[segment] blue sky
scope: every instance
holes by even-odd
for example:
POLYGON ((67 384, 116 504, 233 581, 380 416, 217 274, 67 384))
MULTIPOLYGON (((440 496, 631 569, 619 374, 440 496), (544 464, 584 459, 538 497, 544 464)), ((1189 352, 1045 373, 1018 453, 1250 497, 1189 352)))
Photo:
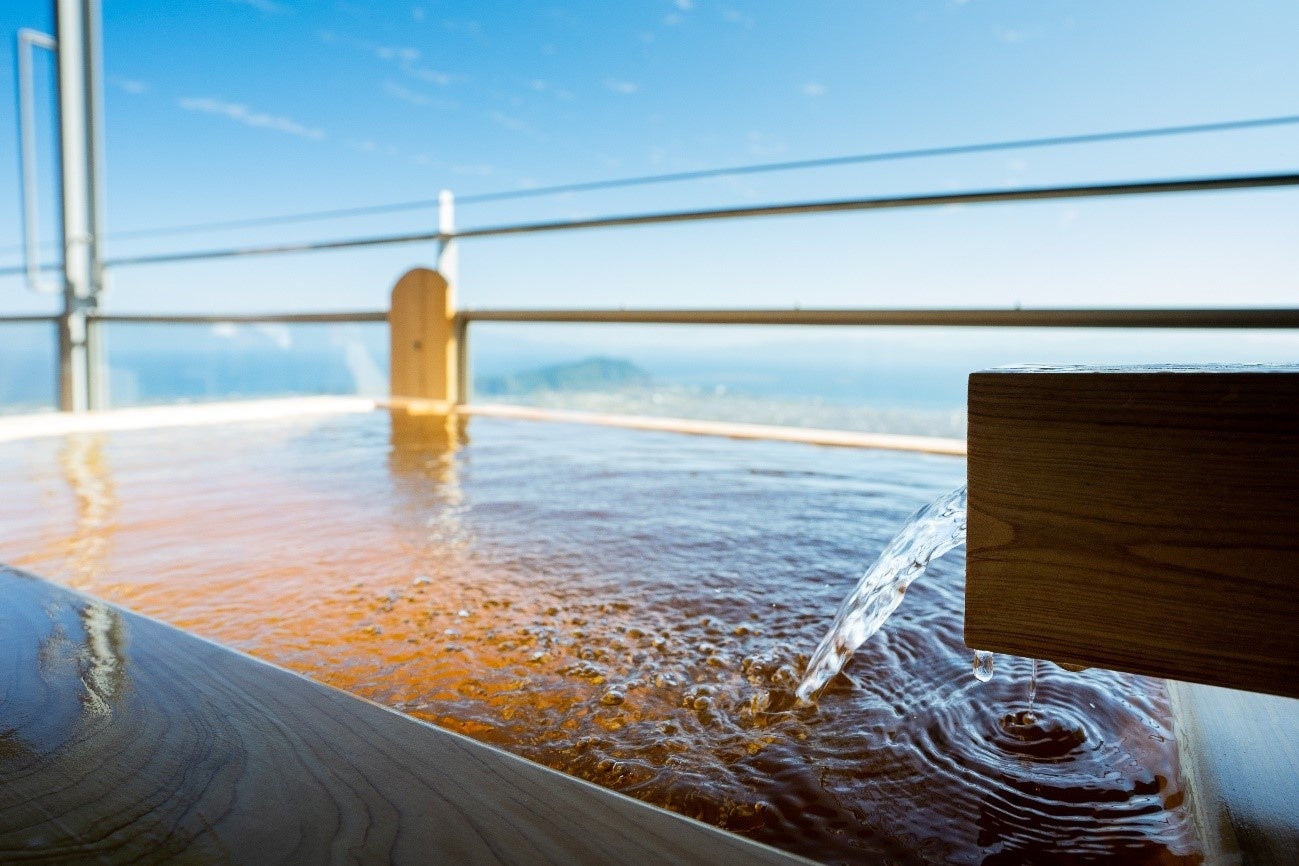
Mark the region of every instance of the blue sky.
MULTIPOLYGON (((1299 65, 1293 60, 1299 5, 1292 2, 1032 2, 1011 0, 755 3, 671 0, 542 3, 226 1, 186 3, 104 0, 109 231, 118 231, 431 198, 444 186, 462 194, 756 162, 1299 113, 1299 65)), ((591 232, 462 244, 461 297, 471 306, 884 306, 1291 305, 1299 296, 1299 190, 1126 200, 1005 205, 591 232)), ((789 200, 1299 169, 1299 126, 1279 129, 762 175, 463 207, 460 225, 789 200)), ((107 307, 116 311, 376 309, 402 270, 432 261, 433 249, 403 246, 360 252, 123 269, 113 274, 107 307)), ((108 242, 112 255, 427 229, 435 224, 431 210, 362 219, 108 242)), ((0 116, 13 119, 13 32, 21 25, 51 30, 49 3, 11 0, 0 7, 0 116)), ((18 177, 12 133, 0 153, 0 259, 17 262, 18 177)), ((14 278, 0 278, 0 309, 17 312, 51 308, 14 278)))

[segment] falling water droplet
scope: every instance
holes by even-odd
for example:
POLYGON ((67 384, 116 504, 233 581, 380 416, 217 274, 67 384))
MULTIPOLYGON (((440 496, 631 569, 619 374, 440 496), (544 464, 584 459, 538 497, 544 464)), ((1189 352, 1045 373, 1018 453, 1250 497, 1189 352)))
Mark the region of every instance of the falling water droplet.
POLYGON ((981 682, 986 682, 990 681, 994 673, 994 658, 993 653, 976 650, 974 653, 973 666, 973 671, 975 678, 981 682))
POLYGON ((1028 711, 1031 716, 1034 710, 1038 682, 1039 664, 1038 660, 1035 658, 1031 660, 1031 672, 1028 693, 1028 711))

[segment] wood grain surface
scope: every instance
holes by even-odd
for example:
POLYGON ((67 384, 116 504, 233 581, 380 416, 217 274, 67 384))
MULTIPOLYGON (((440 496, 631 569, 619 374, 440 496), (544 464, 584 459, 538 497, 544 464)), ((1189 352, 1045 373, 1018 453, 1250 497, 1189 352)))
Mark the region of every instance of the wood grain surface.
POLYGON ((1299 369, 1210 368, 1202 369, 1013 370, 972 374, 969 381, 968 481, 969 487, 966 642, 982 649, 1299 698, 1299 369))
POLYGON ((1290 866, 1299 860, 1299 700, 1201 685, 1173 682, 1170 687, 1178 733, 1180 762, 1191 796, 1191 809, 1201 833, 1206 864, 1249 864, 1259 866, 1290 866))
POLYGON ((389 318, 390 340, 390 393, 395 397, 458 403, 457 383, 460 379, 457 366, 460 355, 456 337, 454 291, 442 275, 426 268, 415 268, 403 275, 392 289, 389 318))
POLYGON ((100 601, 0 566, 0 861, 318 863, 332 862, 469 863, 793 863, 805 861, 590 785, 228 650, 100 601))

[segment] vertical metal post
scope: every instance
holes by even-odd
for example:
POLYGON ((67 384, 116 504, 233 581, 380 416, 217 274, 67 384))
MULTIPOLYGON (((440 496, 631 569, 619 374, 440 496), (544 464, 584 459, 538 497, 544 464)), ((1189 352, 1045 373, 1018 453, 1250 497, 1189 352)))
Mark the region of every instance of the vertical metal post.
POLYGON ((451 399, 457 405, 468 402, 470 382, 468 363, 469 357, 467 335, 469 322, 455 315, 456 307, 456 289, 458 285, 458 250, 456 241, 452 236, 455 231, 455 201, 452 191, 443 189, 439 192, 438 231, 442 236, 439 241, 436 269, 448 283, 448 306, 454 318, 453 332, 456 348, 455 374, 451 399))
POLYGON ((456 241, 452 236, 455 231, 455 201, 452 191, 444 189, 440 191, 438 201, 438 231, 442 236, 439 241, 436 269, 452 286, 458 284, 458 250, 456 241))
POLYGON ((100 374, 100 348, 91 318, 97 310, 102 280, 102 263, 99 247, 102 225, 101 115, 102 95, 100 76, 100 0, 55 0, 56 36, 58 47, 59 136, 61 169, 64 288, 64 309, 59 318, 59 406, 66 411, 82 411, 103 405, 103 378, 100 374))

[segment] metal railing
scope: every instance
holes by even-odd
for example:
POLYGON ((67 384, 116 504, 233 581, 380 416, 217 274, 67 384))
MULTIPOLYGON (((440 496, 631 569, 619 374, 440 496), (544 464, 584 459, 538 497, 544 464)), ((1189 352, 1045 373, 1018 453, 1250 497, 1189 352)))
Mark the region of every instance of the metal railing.
MULTIPOLYGON (((1200 193, 1299 186, 1299 173, 1234 176, 830 200, 615 216, 586 219, 499 225, 455 230, 454 203, 449 194, 443 195, 438 231, 301 243, 215 249, 124 257, 106 260, 105 267, 125 267, 343 249, 420 242, 439 244, 439 269, 454 281, 457 241, 539 233, 748 218, 1102 197, 1200 193)), ((1199 329, 1299 329, 1298 308, 1069 309, 974 308, 968 309, 474 309, 455 311, 453 326, 460 363, 458 393, 463 400, 468 394, 468 332, 471 322, 527 323, 896 326, 949 327, 1027 327, 1199 329)), ((388 321, 387 311, 258 314, 108 314, 94 310, 84 316, 91 332, 108 323, 154 324, 355 323, 388 321)), ((60 322, 59 316, 0 317, 0 322, 60 322)), ((23 272, 23 268, 0 269, 0 274, 23 272)))
MULTIPOLYGON (((306 242, 221 248, 110 258, 104 261, 104 267, 122 267, 191 262, 253 256, 332 251, 376 246, 432 242, 444 244, 460 240, 567 231, 749 218, 1035 201, 1225 191, 1299 186, 1299 173, 1286 173, 1027 188, 829 200, 599 217, 595 218, 498 225, 456 230, 385 235, 306 242)), ((23 273, 27 266, 0 267, 0 276, 23 273)))

